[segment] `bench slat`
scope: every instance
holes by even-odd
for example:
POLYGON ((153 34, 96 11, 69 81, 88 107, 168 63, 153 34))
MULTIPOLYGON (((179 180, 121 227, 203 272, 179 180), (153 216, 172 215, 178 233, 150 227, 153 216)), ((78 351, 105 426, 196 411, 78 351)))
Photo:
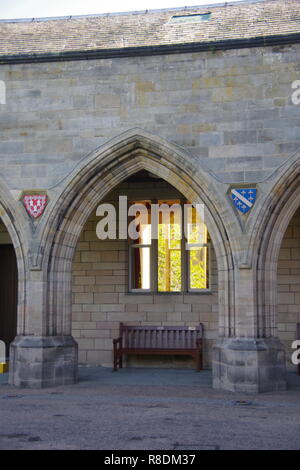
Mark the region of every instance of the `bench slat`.
POLYGON ((196 342, 198 338, 202 338, 202 330, 200 329, 191 330, 187 329, 168 328, 143 328, 131 327, 129 328, 123 328, 122 332, 124 340, 123 344, 125 348, 149 348, 156 349, 154 348, 167 349, 171 348, 182 349, 192 349, 196 348, 196 342))
POLYGON ((114 350, 114 371, 119 367, 123 367, 123 354, 133 354, 178 355, 188 355, 193 357, 196 361, 198 371, 202 369, 202 348, 203 326, 201 323, 195 327, 179 326, 156 326, 126 325, 120 322, 120 337, 113 340, 114 350))
POLYGON ((202 342, 197 342, 203 338, 203 325, 200 324, 195 327, 179 326, 161 326, 127 325, 120 323, 120 341, 114 340, 114 370, 116 370, 118 365, 122 368, 122 354, 189 354, 197 360, 197 370, 202 369, 202 342))

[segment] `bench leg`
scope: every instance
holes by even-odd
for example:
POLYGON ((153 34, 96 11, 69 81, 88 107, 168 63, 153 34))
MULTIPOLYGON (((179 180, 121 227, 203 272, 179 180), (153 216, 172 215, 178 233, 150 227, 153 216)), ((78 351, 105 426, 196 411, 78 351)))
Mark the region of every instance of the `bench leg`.
POLYGON ((118 356, 116 347, 114 347, 113 356, 114 354, 113 367, 113 371, 117 371, 118 361, 118 356))
POLYGON ((202 353, 203 352, 199 351, 196 357, 196 369, 197 371, 201 371, 203 368, 203 364, 202 353))
POLYGON ((114 352, 113 371, 117 371, 119 365, 119 368, 122 368, 123 366, 123 360, 122 353, 118 353, 118 352, 115 348, 114 352))

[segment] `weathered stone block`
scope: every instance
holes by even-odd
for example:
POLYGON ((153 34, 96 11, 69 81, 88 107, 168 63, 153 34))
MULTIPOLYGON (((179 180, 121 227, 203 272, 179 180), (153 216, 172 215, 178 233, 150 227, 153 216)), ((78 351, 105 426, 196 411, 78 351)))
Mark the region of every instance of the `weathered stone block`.
POLYGON ((11 344, 10 351, 10 362, 9 383, 18 387, 41 388, 74 383, 77 381, 77 365, 78 361, 77 350, 77 344, 71 336, 50 336, 46 337, 22 336, 17 336, 11 344))
POLYGON ((263 392, 286 389, 286 371, 284 350, 282 345, 278 339, 236 338, 225 338, 217 343, 213 350, 213 388, 244 392, 263 392))

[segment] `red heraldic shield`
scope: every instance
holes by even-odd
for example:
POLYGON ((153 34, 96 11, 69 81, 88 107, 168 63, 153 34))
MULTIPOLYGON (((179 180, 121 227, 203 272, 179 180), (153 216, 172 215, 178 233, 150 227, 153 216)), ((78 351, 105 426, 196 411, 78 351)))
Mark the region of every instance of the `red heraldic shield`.
POLYGON ((46 206, 47 202, 47 196, 45 195, 25 195, 23 198, 24 204, 30 216, 34 218, 38 218, 43 212, 46 206))

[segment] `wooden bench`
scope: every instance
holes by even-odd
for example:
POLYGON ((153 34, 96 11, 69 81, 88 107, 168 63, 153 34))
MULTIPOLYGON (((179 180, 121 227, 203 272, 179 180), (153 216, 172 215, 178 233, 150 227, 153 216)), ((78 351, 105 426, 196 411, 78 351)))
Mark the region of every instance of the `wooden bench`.
POLYGON ((138 326, 126 325, 120 322, 120 333, 119 337, 113 340, 114 364, 113 370, 116 371, 118 367, 122 368, 123 364, 123 355, 185 355, 192 356, 196 361, 196 368, 198 372, 203 369, 203 349, 202 345, 203 335, 203 325, 201 324, 195 327, 181 326, 138 326))

